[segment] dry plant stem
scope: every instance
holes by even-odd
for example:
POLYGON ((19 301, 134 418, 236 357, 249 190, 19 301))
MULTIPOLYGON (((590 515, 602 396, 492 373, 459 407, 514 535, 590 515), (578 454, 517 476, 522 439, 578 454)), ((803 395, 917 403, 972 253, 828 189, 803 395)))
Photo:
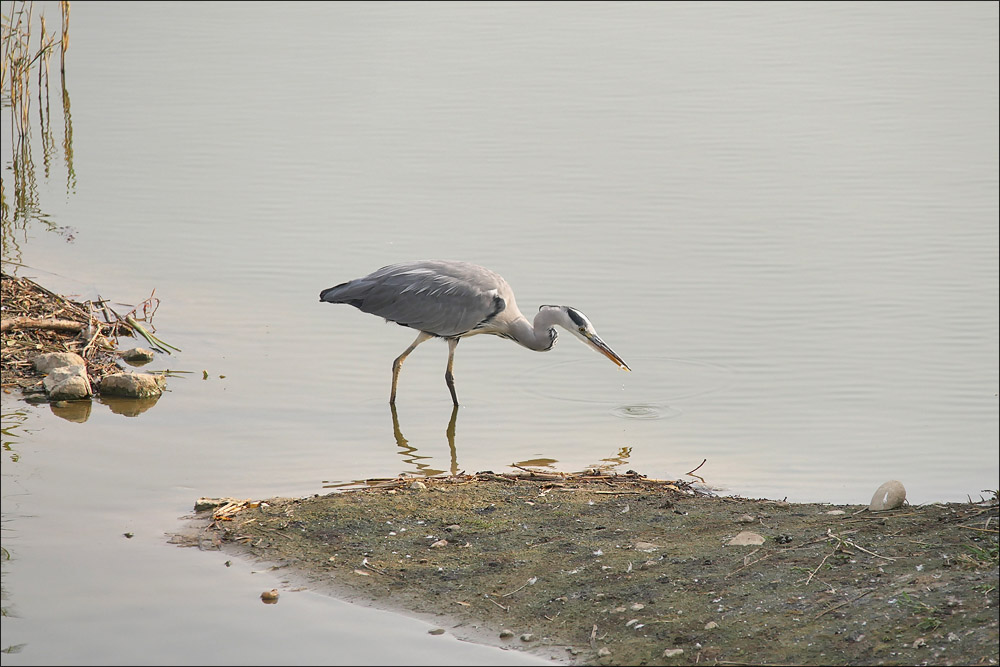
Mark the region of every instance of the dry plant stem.
POLYGON ((804 583, 807 584, 811 581, 814 576, 823 565, 829 557, 835 554, 837 550, 833 550, 835 551, 824 556, 819 565, 812 571, 810 573, 804 583))
POLYGON ((699 469, 707 462, 707 458, 705 458, 701 463, 692 470, 687 473, 686 474, 694 476, 693 473, 694 473, 699 469))
POLYGON ((881 555, 866 549, 828 530, 828 535, 838 540, 842 543, 850 546, 875 557, 891 561, 897 560, 897 557, 890 557, 881 555))

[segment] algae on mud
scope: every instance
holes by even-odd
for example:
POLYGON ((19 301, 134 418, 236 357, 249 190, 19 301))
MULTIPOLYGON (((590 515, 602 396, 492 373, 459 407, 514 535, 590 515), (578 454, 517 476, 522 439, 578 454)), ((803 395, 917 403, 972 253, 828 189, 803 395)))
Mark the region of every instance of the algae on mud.
POLYGON ((995 497, 965 504, 936 504, 871 514, 864 507, 802 504, 697 495, 682 484, 653 483, 639 475, 481 475, 399 480, 328 495, 230 504, 224 512, 203 513, 199 544, 223 548, 287 568, 287 587, 304 585, 355 600, 430 618, 461 638, 525 650, 572 664, 996 664, 998 657, 997 501, 995 497), (766 538, 762 546, 726 546, 740 531, 752 531, 766 538))

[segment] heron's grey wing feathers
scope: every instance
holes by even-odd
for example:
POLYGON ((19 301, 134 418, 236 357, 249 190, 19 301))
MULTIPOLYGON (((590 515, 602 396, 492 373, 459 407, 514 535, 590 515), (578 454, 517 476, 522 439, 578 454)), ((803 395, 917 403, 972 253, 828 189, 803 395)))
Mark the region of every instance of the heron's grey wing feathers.
POLYGON ((369 275, 329 289, 321 293, 321 300, 337 303, 348 303, 363 311, 412 328, 442 336, 455 336, 471 330, 503 310, 505 303, 501 294, 506 284, 498 275, 474 265, 458 262, 424 261, 387 266, 369 275))

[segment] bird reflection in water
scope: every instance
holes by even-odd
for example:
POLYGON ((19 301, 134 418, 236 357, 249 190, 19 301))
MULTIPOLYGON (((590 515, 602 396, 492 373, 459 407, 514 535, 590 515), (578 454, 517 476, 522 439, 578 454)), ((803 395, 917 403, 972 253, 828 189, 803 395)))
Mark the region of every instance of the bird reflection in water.
MULTIPOLYGON (((440 474, 446 471, 433 468, 421 461, 434 458, 430 456, 422 456, 417 454, 417 448, 410 445, 401 432, 396 408, 394 404, 390 404, 390 409, 393 426, 393 435, 405 463, 416 468, 417 474, 428 477, 440 474)), ((454 404, 449 423, 446 429, 446 435, 450 451, 450 474, 455 476, 458 472, 457 453, 455 443, 456 425, 459 406, 454 404)))

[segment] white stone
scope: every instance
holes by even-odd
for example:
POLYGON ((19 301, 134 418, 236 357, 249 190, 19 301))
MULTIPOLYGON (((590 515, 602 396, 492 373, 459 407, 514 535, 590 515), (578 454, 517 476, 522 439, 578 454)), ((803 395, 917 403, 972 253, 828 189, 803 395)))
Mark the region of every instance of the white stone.
POLYGON ((876 491, 871 500, 869 507, 869 511, 882 511, 894 509, 902 506, 906 498, 906 492, 904 486, 899 481, 891 480, 882 484, 876 491))
POLYGON ((757 533, 749 531, 743 531, 732 538, 727 544, 730 546, 754 546, 764 544, 765 538, 757 533))

